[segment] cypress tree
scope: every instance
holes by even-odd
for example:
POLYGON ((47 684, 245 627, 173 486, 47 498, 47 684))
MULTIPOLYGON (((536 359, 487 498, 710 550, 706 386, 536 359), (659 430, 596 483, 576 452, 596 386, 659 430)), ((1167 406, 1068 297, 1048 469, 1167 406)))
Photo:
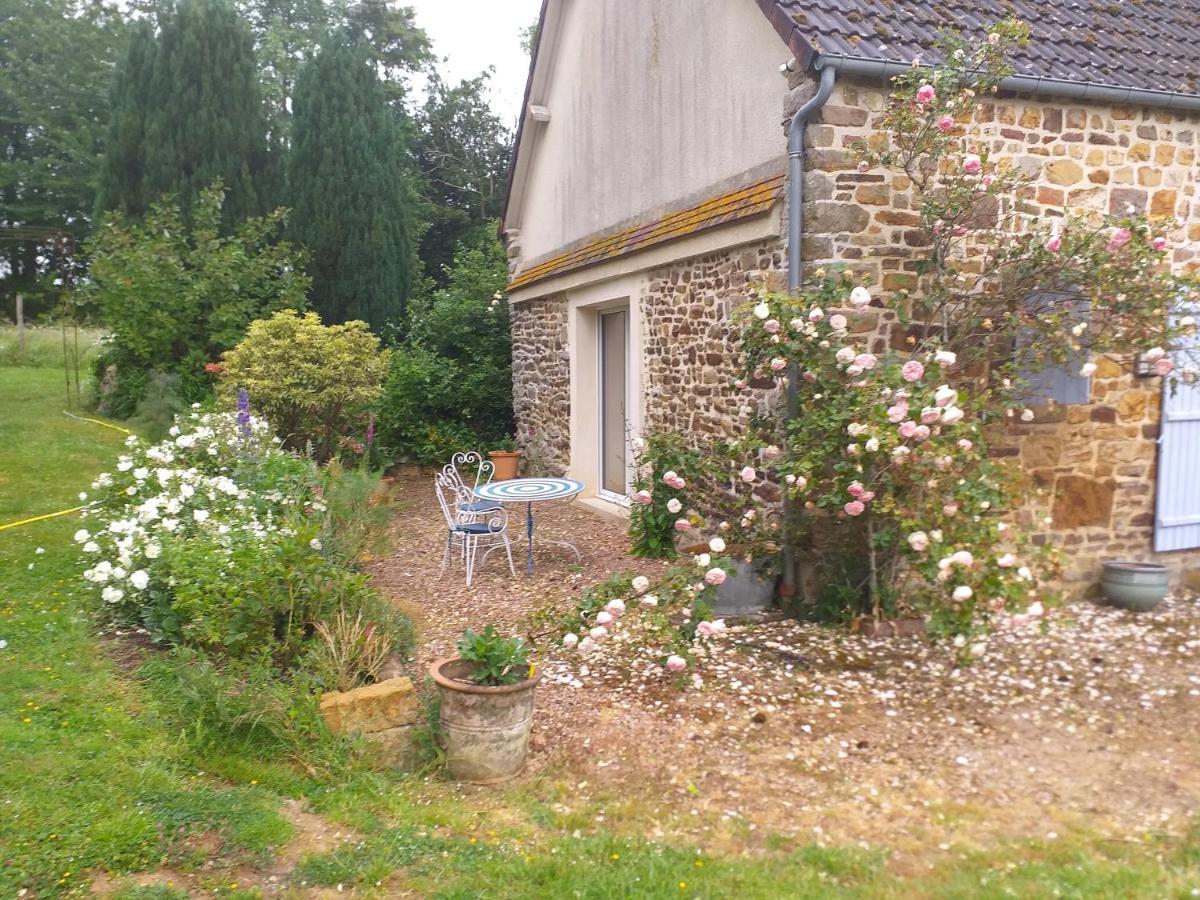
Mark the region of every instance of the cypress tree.
POLYGON ((386 321, 402 319, 418 265, 416 257, 415 195, 411 189, 402 126, 364 49, 340 34, 325 42, 319 53, 300 72, 295 90, 293 131, 287 169, 287 200, 290 238, 309 249, 312 305, 328 323, 362 319, 377 331, 386 321))
POLYGON ((223 213, 227 227, 265 211, 272 203, 274 176, 267 149, 266 120, 250 30, 225 0, 185 0, 162 14, 157 36, 146 26, 139 27, 115 79, 110 136, 98 200, 101 210, 112 209, 137 217, 163 194, 176 196, 186 222, 196 194, 219 180, 227 190, 223 213))

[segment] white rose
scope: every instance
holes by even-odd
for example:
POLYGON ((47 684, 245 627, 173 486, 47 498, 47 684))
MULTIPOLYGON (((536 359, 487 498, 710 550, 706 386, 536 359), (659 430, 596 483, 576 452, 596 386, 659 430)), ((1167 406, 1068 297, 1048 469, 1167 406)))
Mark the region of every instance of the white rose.
POLYGON ((149 574, 144 570, 137 570, 131 574, 129 579, 132 585, 138 590, 143 590, 148 586, 149 580, 149 574))
POLYGON ((204 509, 197 509, 193 511, 193 517, 196 522, 201 523, 205 522, 209 518, 210 512, 204 509))
POLYGON ((840 363, 845 364, 852 363, 857 355, 854 348, 846 346, 839 349, 835 355, 836 360, 840 363))
POLYGON ((943 350, 938 350, 934 356, 934 361, 941 366, 951 366, 955 364, 957 360, 956 354, 952 352, 943 350))
POLYGON ((969 586, 961 585, 954 589, 952 596, 955 601, 963 602, 969 599, 974 595, 972 590, 969 586))
POLYGON ((753 313, 759 320, 764 320, 768 318, 770 314, 770 306, 765 302, 761 302, 753 308, 753 313))
POLYGON ((1080 376, 1085 377, 1091 377, 1097 370, 1097 365, 1091 361, 1081 366, 1079 373, 1080 376))
POLYGON ((631 583, 632 588, 638 595, 643 594, 649 589, 650 583, 648 577, 639 575, 634 578, 631 583))
POLYGON ((671 498, 667 504, 667 510, 673 514, 679 513, 682 508, 682 504, 678 498, 671 498))
POLYGON ((89 532, 84 529, 80 529, 75 533, 74 538, 75 542, 82 543, 88 540, 90 536, 89 532))
POLYGON ((715 537, 710 540, 709 545, 710 550, 714 553, 723 553, 726 549, 726 543, 721 537, 715 537))
POLYGON ((124 596, 124 592, 120 589, 111 586, 103 588, 102 595, 103 601, 110 604, 118 603, 124 596))
POLYGON ((871 304, 871 296, 868 290, 862 286, 856 286, 852 291, 849 298, 852 306, 860 309, 871 304))

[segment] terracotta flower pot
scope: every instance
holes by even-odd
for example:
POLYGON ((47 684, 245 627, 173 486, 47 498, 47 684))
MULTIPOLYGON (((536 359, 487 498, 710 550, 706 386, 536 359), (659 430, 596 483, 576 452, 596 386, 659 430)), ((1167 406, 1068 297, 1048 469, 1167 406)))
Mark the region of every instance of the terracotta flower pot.
POLYGON ((495 466, 493 480, 497 481, 510 480, 517 477, 520 457, 520 451, 498 451, 490 451, 488 455, 495 466))
POLYGON ((500 686, 477 685, 467 680, 474 664, 460 658, 446 658, 433 663, 429 670, 440 696, 440 728, 449 770, 456 779, 477 784, 493 784, 509 780, 520 772, 525 763, 534 705, 534 690, 541 679, 541 673, 517 684, 500 686))

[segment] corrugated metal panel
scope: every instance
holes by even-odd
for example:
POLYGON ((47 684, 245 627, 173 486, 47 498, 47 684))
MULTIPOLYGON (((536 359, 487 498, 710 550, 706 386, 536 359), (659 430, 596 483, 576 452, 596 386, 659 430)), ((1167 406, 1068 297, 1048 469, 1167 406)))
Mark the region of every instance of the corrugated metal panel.
MULTIPOLYGON (((1156 522, 1154 544, 1155 551, 1181 550, 1200 547, 1200 385, 1192 386, 1177 383, 1173 390, 1169 379, 1164 379, 1164 387, 1158 461, 1156 522)), ((1183 357, 1200 350, 1200 336, 1191 336, 1189 346, 1176 355, 1177 368, 1190 363, 1183 357)))

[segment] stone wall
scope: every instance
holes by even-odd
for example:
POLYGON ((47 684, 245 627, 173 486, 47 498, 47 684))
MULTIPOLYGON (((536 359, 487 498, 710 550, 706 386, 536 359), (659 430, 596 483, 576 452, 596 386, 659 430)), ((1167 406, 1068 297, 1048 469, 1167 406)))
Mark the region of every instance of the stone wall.
POLYGON ((513 305, 511 309, 511 326, 513 341, 513 389, 518 448, 522 451, 522 465, 527 473, 562 476, 568 466, 570 449, 570 363, 567 326, 567 301, 565 295, 558 294, 513 305))
MULTIPOLYGON (((1001 98, 978 104, 969 137, 988 144, 992 157, 1007 159, 1036 179, 1020 199, 1022 213, 1050 218, 1070 214, 1143 212, 1176 218, 1182 225, 1170 235, 1172 266, 1179 271, 1200 269, 1200 115, 1126 107, 1087 106, 1001 98)), ((1038 408, 1034 423, 1009 426, 1012 445, 998 451, 1018 458, 1038 487, 1037 507, 1028 514, 1038 539, 1063 548, 1064 584, 1073 595, 1094 589, 1100 559, 1119 557, 1149 559, 1152 553, 1161 380, 1136 377, 1105 360, 1093 380, 1090 403, 1062 408, 1038 408)), ((847 263, 887 291, 917 288, 916 261, 920 256, 919 203, 906 176, 881 170, 858 173, 852 144, 871 135, 887 100, 883 86, 847 81, 836 89, 820 119, 809 127, 805 256, 810 265, 831 261, 847 263)), ((1184 551, 1155 557, 1177 570, 1200 560, 1200 553, 1184 551)))

